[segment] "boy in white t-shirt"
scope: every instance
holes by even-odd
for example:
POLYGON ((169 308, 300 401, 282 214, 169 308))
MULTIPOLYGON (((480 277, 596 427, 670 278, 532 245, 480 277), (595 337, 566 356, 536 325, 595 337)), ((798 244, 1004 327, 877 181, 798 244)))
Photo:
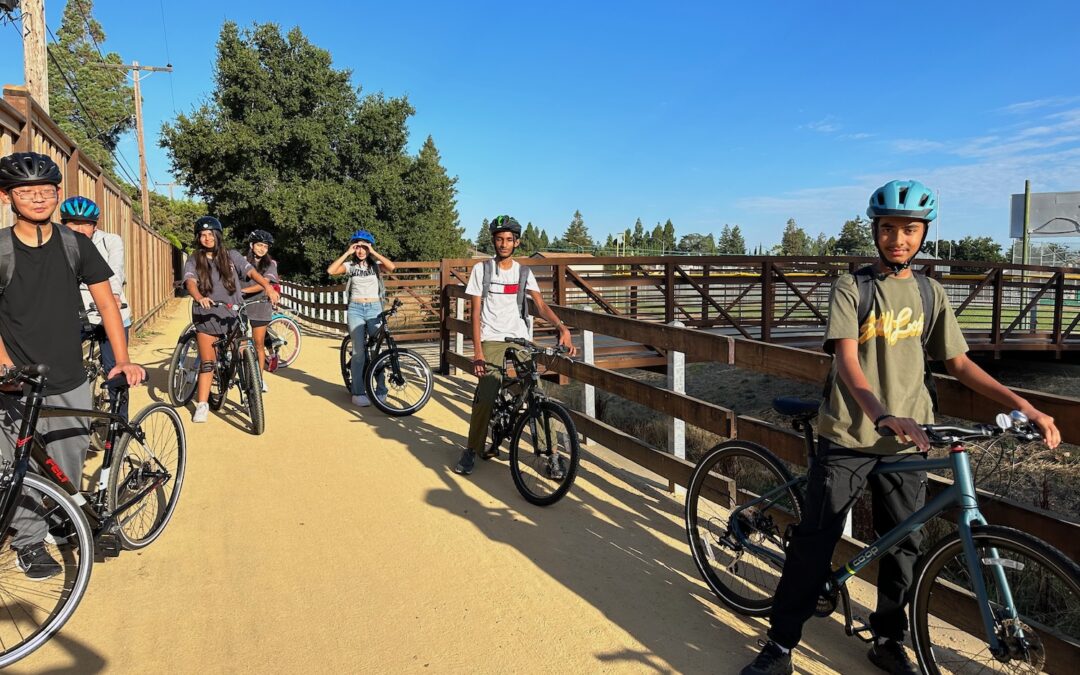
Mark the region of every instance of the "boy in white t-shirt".
POLYGON ((569 330, 543 300, 539 287, 531 270, 523 267, 511 257, 520 243, 521 226, 514 218, 501 214, 489 224, 495 251, 495 259, 476 264, 471 272, 466 292, 471 298, 472 333, 474 348, 473 372, 479 379, 470 425, 468 444, 453 472, 465 475, 472 474, 476 455, 490 456, 484 446, 493 405, 501 383, 501 373, 487 364, 502 365, 508 348, 515 346, 504 341, 508 337, 532 340, 532 321, 519 303, 521 296, 531 298, 540 316, 558 328, 560 345, 568 346, 571 357, 576 353, 569 330), (488 269, 486 278, 484 267, 493 263, 494 270, 488 269), (519 292, 524 284, 524 293, 519 292))

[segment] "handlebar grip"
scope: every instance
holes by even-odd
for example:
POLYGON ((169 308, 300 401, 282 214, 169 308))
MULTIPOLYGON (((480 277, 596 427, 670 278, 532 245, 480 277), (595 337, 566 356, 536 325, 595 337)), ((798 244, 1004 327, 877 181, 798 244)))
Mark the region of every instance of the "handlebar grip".
POLYGON ((101 383, 100 388, 103 389, 125 387, 131 386, 127 382, 126 376, 122 373, 114 377, 101 383))

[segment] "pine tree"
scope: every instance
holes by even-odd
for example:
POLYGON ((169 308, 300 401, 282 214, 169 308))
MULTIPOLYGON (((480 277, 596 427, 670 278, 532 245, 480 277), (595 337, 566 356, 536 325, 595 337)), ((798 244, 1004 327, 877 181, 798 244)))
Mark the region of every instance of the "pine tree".
POLYGON ((845 222, 839 236, 836 240, 835 253, 841 255, 866 255, 872 253, 874 248, 871 230, 870 221, 864 220, 859 215, 856 218, 845 222))
POLYGON ((631 248, 636 249, 641 249, 645 247, 646 243, 646 237, 644 233, 644 228, 641 220, 639 217, 636 221, 632 235, 629 241, 631 248))
POLYGON ((739 226, 735 225, 731 230, 727 253, 734 255, 746 255, 747 251, 746 243, 739 226))
POLYGON ((574 215, 571 222, 562 238, 564 247, 586 251, 591 251, 594 246, 594 242, 589 234, 580 211, 575 211, 574 215))
POLYGON ((529 256, 536 252, 540 249, 540 240, 538 232, 530 221, 526 227, 522 235, 520 244, 516 251, 516 255, 529 256))
POLYGON ((808 235, 802 228, 797 225, 793 218, 788 220, 782 236, 781 242, 777 248, 777 254, 787 256, 802 256, 809 255, 811 245, 811 241, 808 235))
POLYGON ((459 257, 465 254, 467 247, 456 209, 455 186, 457 179, 449 177, 441 163, 441 158, 433 140, 429 134, 416 159, 402 176, 409 211, 402 224, 408 229, 397 233, 403 259, 428 260, 459 257))
POLYGON ((122 69, 99 67, 100 63, 123 64, 121 57, 116 52, 99 53, 98 48, 106 39, 102 25, 92 16, 93 0, 68 0, 56 36, 58 42, 48 45, 50 56, 48 67, 50 115, 57 124, 78 146, 81 152, 91 158, 115 178, 113 153, 122 135, 135 127, 133 89, 127 82, 127 72, 122 69), (78 100, 69 88, 68 82, 78 90, 78 100), (78 102, 86 106, 85 112, 78 102))
POLYGON ((730 254, 732 231, 730 225, 725 224, 721 230, 717 245, 717 252, 721 254, 730 254))
POLYGON ((646 247, 649 251, 654 252, 660 250, 663 245, 664 236, 662 227, 658 222, 646 240, 646 247))
POLYGON ((542 229, 540 233, 539 243, 540 241, 539 250, 544 251, 551 249, 551 243, 548 235, 546 231, 542 229))
POLYGON ((487 218, 484 218, 482 224, 474 242, 476 250, 480 253, 491 255, 495 254, 491 236, 489 229, 489 222, 487 218))
POLYGON ((676 237, 674 225, 669 218, 664 224, 662 240, 662 248, 664 252, 674 251, 676 247, 676 237))

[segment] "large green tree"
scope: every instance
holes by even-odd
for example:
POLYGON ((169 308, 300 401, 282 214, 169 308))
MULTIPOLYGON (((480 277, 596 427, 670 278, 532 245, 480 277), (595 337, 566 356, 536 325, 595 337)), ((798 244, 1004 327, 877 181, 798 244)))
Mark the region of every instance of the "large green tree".
POLYGON ((570 223, 565 233, 561 239, 563 246, 567 248, 583 250, 587 252, 591 251, 594 246, 594 242, 589 234, 580 211, 576 210, 570 223))
POLYGON ((664 252, 669 252, 675 250, 676 246, 676 237, 674 225, 669 218, 664 224, 661 245, 664 252))
POLYGON ((388 98, 380 94, 360 96, 348 70, 334 68, 329 52, 312 44, 297 27, 284 34, 276 24, 257 24, 243 31, 233 22, 224 23, 218 40, 214 90, 204 104, 163 127, 161 144, 169 151, 175 176, 195 195, 202 198, 237 240, 256 227, 270 230, 276 234, 275 251, 285 274, 314 277, 343 249, 350 233, 361 227, 375 234, 378 250, 395 259, 419 259, 463 254, 466 249, 456 210, 456 179, 447 175, 433 141, 429 137, 416 157, 408 154, 408 120, 415 110, 406 98, 388 98))
POLYGON ((722 229, 717 245, 717 253, 731 255, 746 255, 746 244, 740 229, 739 225, 732 226, 725 224, 722 229))
POLYGON ((485 217, 476 236, 474 243, 477 252, 492 255, 494 254, 494 248, 491 234, 489 228, 489 220, 485 217))
POLYGON ((804 256, 810 254, 811 244, 811 240, 808 234, 800 227, 799 227, 794 219, 788 219, 780 244, 776 249, 777 255, 790 256, 804 256))
POLYGON ((859 215, 855 218, 847 221, 843 224, 839 237, 835 241, 834 252, 838 255, 871 255, 874 251, 874 245, 872 237, 870 221, 862 219, 859 215))
POLYGON ((56 37, 57 42, 47 45, 50 57, 48 64, 50 116, 78 146, 81 152, 92 159, 115 178, 115 162, 112 156, 123 134, 134 127, 134 108, 133 89, 128 83, 126 70, 101 66, 104 64, 120 65, 124 62, 116 52, 98 52, 107 37, 101 25, 93 16, 93 0, 67 0, 56 37), (77 91, 78 100, 69 84, 77 91))

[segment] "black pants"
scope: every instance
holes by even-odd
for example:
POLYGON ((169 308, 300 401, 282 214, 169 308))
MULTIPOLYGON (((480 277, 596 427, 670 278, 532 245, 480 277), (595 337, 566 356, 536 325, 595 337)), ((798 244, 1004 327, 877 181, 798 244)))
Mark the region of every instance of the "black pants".
MULTIPOLYGON (((877 536, 885 533, 923 505, 926 491, 926 472, 909 472, 880 475, 869 475, 877 464, 909 461, 925 458, 922 454, 878 456, 851 451, 820 440, 818 457, 808 472, 806 509, 787 550, 785 566, 777 590, 771 616, 770 639, 786 648, 794 648, 800 642, 803 624, 813 615, 817 600, 830 571, 830 562, 836 545, 842 535, 846 515, 869 482, 872 494, 873 526, 877 536)), ((877 636, 903 641, 907 628, 905 606, 922 537, 917 531, 879 560, 877 609, 868 619, 877 636)))

